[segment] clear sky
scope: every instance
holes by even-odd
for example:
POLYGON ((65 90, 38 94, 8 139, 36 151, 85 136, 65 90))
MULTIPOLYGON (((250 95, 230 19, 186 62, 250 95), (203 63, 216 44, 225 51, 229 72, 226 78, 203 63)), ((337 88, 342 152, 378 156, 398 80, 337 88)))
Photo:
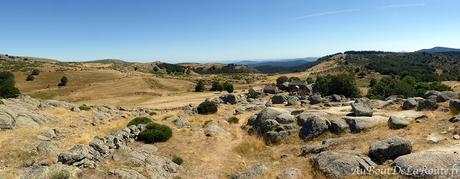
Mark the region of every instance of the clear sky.
POLYGON ((317 57, 347 50, 365 50, 410 51, 438 46, 460 47, 460 0, 455 0, 0 0, 0 53, 15 55, 46 57, 64 60, 84 60, 110 58, 116 58, 131 61, 149 61, 158 60, 170 62, 211 62, 248 59, 270 59, 308 57, 317 57))

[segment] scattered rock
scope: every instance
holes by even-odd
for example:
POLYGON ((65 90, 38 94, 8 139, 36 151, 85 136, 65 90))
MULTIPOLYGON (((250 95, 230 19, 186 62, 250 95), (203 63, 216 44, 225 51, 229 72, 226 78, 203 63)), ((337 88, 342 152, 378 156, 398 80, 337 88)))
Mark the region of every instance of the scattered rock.
POLYGON ((367 116, 372 117, 373 113, 373 109, 371 108, 369 99, 365 98, 359 98, 361 99, 357 99, 354 103, 351 104, 352 108, 352 113, 353 111, 354 116, 367 116))
POLYGON ((385 124, 389 120, 385 117, 380 116, 368 117, 354 117, 348 116, 343 118, 345 119, 345 120, 349 126, 352 133, 358 133, 364 130, 369 129, 376 126, 381 124, 385 124))
POLYGON ((424 99, 420 101, 417 109, 420 110, 436 110, 438 107, 437 101, 434 99, 424 99))
POLYGON ((405 155, 411 153, 412 149, 412 146, 410 141, 400 137, 395 137, 387 138, 387 139, 380 141, 374 142, 376 143, 371 144, 369 151, 369 156, 374 162, 378 164, 382 164, 386 161, 389 160, 393 160, 400 156, 405 155))
POLYGON ((294 168, 290 168, 286 170, 279 174, 276 178, 279 179, 299 179, 303 178, 303 175, 300 169, 294 168))
POLYGON ((271 100, 272 104, 282 104, 286 102, 286 96, 282 95, 274 95, 271 100))
POLYGON ((310 102, 310 104, 315 105, 313 104, 318 104, 323 102, 323 100, 320 94, 313 94, 315 95, 311 95, 308 99, 310 102))
POLYGON ((280 92, 279 91, 278 87, 274 86, 265 86, 263 90, 264 93, 272 94, 276 94, 280 92))
POLYGON ((331 121, 330 119, 330 124, 329 128, 330 132, 331 132, 338 135, 339 134, 347 132, 351 131, 350 130, 349 125, 347 123, 344 119, 332 119, 331 121))
POLYGON ((37 146, 36 148, 38 153, 41 155, 46 156, 56 156, 57 154, 58 146, 56 144, 49 142, 40 142, 37 146))
POLYGON ((268 143, 272 144, 280 142, 288 136, 290 128, 293 126, 287 123, 289 122, 293 122, 293 120, 290 120, 290 111, 284 109, 269 107, 267 107, 255 116, 248 120, 248 125, 252 126, 252 130, 263 137, 266 141, 268 143), (281 121, 282 123, 278 122, 277 120, 281 121))
POLYGON ((299 137, 304 140, 310 140, 320 135, 324 132, 328 130, 330 122, 326 119, 322 117, 315 115, 308 115, 306 119, 304 123, 303 121, 302 127, 299 133, 299 137))
POLYGON ((445 102, 449 100, 456 99, 458 99, 458 94, 456 92, 450 91, 442 91, 444 92, 440 92, 440 93, 436 98, 437 102, 445 102))
POLYGON ((456 134, 453 136, 453 139, 458 140, 460 140, 460 135, 456 134))
POLYGON ((287 99, 287 105, 289 106, 300 105, 300 103, 299 98, 298 98, 294 96, 288 96, 287 99))
POLYGON ((393 116, 391 116, 388 121, 388 125, 390 129, 399 129, 407 127, 410 123, 410 121, 404 118, 393 116))
POLYGON ((428 135, 426 139, 427 139, 428 143, 433 144, 439 143, 439 142, 447 139, 446 137, 440 134, 436 133, 431 133, 433 134, 428 135))
POLYGON ((61 164, 53 164, 55 165, 46 166, 42 166, 27 168, 24 174, 21 178, 52 178, 56 176, 58 176, 68 178, 78 178, 78 174, 82 171, 79 168, 71 166, 69 166, 61 164))
POLYGON ((289 124, 294 122, 295 118, 294 116, 288 113, 283 113, 279 115, 274 119, 279 123, 282 124, 289 124))
POLYGON ((376 165, 371 159, 364 155, 363 155, 356 151, 324 151, 317 155, 317 156, 312 158, 312 163, 314 167, 328 177, 339 178, 341 177, 352 176, 356 174, 356 170, 361 170, 367 172, 376 165))
POLYGON ((324 151, 332 145, 336 143, 332 140, 326 140, 321 142, 323 143, 320 145, 310 146, 306 146, 301 148, 301 152, 300 156, 305 156, 309 154, 316 154, 324 151))
POLYGON ((218 124, 214 122, 209 122, 205 127, 205 128, 204 132, 206 136, 211 137, 215 137, 213 136, 220 137, 230 137, 231 135, 230 133, 220 127, 219 126, 218 124))
POLYGON ((456 99, 452 100, 449 102, 449 105, 450 109, 454 111, 455 112, 460 112, 460 100, 456 99))
POLYGON ((231 177, 233 179, 250 179, 255 178, 262 177, 268 174, 268 169, 265 165, 261 164, 256 164, 252 166, 244 171, 238 172, 231 177))
POLYGON ((458 116, 455 116, 449 119, 449 122, 456 123, 456 122, 460 122, 460 115, 456 115, 458 116))
POLYGON ((418 103, 415 99, 416 98, 409 98, 403 103, 402 108, 404 110, 408 110, 415 109, 417 107, 418 103))
POLYGON ((174 123, 175 125, 181 128, 187 128, 191 127, 191 126, 190 122, 186 119, 182 118, 179 118, 175 120, 174 123))

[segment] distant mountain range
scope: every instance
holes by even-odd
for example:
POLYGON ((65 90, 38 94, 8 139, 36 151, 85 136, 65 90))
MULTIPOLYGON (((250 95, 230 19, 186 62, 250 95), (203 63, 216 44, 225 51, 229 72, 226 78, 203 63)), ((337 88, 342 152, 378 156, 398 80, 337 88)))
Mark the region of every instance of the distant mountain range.
POLYGON ((293 67, 305 64, 311 62, 315 61, 319 58, 313 57, 309 57, 305 58, 288 59, 270 60, 247 60, 235 62, 232 62, 233 64, 246 65, 254 67, 261 66, 276 66, 289 67, 293 67))
POLYGON ((433 48, 427 49, 423 49, 416 52, 436 53, 440 53, 451 52, 460 52, 460 49, 453 48, 443 47, 435 47, 433 48))

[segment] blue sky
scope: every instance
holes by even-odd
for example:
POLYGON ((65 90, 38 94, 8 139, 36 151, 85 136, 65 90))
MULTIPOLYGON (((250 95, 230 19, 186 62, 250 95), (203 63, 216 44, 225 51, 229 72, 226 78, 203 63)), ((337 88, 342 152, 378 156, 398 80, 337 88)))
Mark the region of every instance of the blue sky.
POLYGON ((0 21, 0 53, 54 58, 64 60, 83 60, 113 58, 135 61, 149 61, 158 60, 170 62, 211 62, 250 59, 275 59, 320 56, 348 50, 365 50, 410 51, 438 46, 460 47, 460 1, 456 0, 129 0, 1 0, 0 21))

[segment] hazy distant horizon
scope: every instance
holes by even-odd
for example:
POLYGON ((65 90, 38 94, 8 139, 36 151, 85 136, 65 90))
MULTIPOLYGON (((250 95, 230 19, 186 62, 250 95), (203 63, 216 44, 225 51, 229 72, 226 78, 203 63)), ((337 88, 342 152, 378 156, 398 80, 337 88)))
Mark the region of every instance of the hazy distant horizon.
POLYGON ((282 59, 312 57, 318 57, 348 50, 412 51, 437 46, 460 47, 460 24, 458 20, 460 16, 460 0, 397 0, 379 1, 357 0, 344 1, 338 0, 312 0, 307 2, 300 0, 285 1, 271 0, 239 0, 225 1, 203 0, 190 1, 184 0, 141 0, 137 1, 107 0, 95 1, 91 0, 65 1, 45 0, 41 1, 27 0, 7 0, 2 2, 4 8, 0 13, 0 20, 5 26, 0 29, 0 53, 7 53, 13 55, 34 56, 69 61, 112 59, 143 62, 160 60, 173 63, 184 62, 211 62, 259 59, 282 59))

